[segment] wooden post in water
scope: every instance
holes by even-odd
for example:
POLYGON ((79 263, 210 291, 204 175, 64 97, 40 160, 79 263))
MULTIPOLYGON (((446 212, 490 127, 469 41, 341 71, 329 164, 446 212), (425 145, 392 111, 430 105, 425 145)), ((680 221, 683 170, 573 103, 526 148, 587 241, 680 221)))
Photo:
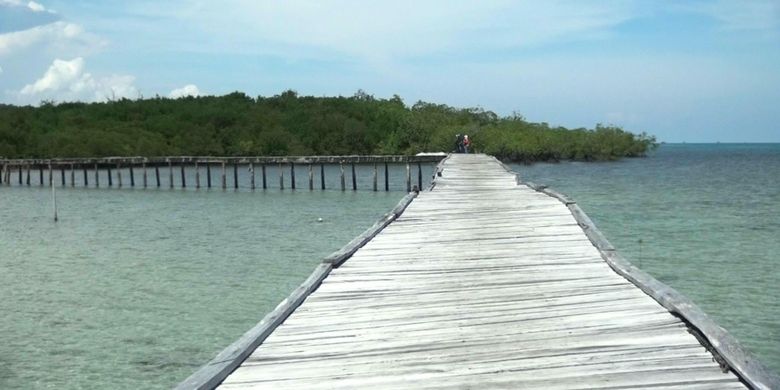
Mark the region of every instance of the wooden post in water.
POLYGON ((222 161, 221 167, 222 169, 221 174, 222 184, 222 188, 224 191, 227 187, 226 174, 226 162, 224 161, 222 161))
POLYGON ((120 163, 117 163, 116 169, 117 173, 118 188, 120 188, 122 187, 122 183, 121 168, 120 163))
POLYGON ((142 162, 143 178, 143 187, 147 189, 148 181, 146 165, 146 161, 142 162))
POLYGON ((280 162, 278 165, 279 177, 280 185, 280 189, 283 190, 284 188, 284 181, 282 164, 280 162))
POLYGON ((418 191, 421 191, 423 187, 422 186, 423 181, 422 178, 422 174, 421 163, 419 162, 417 163, 418 173, 418 191))
POLYGON ((160 188, 161 186, 160 176, 159 167, 158 165, 155 165, 155 169, 156 185, 157 188, 160 188))
POLYGON ((28 164, 26 167, 26 185, 29 186, 31 185, 30 172, 30 167, 28 164))
POLYGON ((111 187, 113 186, 113 182, 112 175, 111 166, 109 165, 107 165, 107 172, 108 182, 108 186, 111 187))
POLYGON ((196 189, 199 189, 200 187, 200 183, 199 164, 197 160, 195 162, 195 171, 196 189))
POLYGON ((61 165, 59 169, 60 170, 61 182, 61 186, 64 187, 66 186, 66 180, 65 171, 65 167, 61 165))
POLYGON ((131 188, 135 186, 134 171, 134 165, 132 161, 131 164, 129 166, 129 172, 131 188))
POLYGON ((255 180, 254 163, 252 162, 250 162, 249 166, 249 170, 251 174, 251 177, 250 186, 252 190, 255 190, 256 186, 255 185, 255 180))
POLYGON ((308 165, 309 184, 309 190, 312 191, 313 189, 313 179, 314 179, 312 163, 308 165))
POLYGON ((326 189, 325 178, 325 174, 324 163, 321 163, 320 166, 320 173, 321 185, 321 189, 324 190, 326 189))
POLYGON ((99 186, 99 166, 96 162, 95 164, 95 187, 98 188, 99 186))
POLYGON ((174 182, 173 167, 172 162, 169 158, 168 160, 169 172, 169 188, 173 189, 174 187, 174 182))
POLYGON ((294 162, 290 162, 291 183, 291 189, 294 190, 296 189, 295 170, 295 166, 294 162))
POLYGON ((352 184, 352 188, 354 192, 355 191, 357 190, 357 184, 356 173, 355 162, 351 163, 352 184))
POLYGON ((70 165, 71 181, 71 187, 74 187, 75 185, 75 168, 74 164, 72 164, 70 165))
POLYGON ((186 188, 186 184, 185 167, 184 163, 182 162, 180 166, 181 172, 180 171, 182 188, 186 188))
POLYGON ((385 190, 386 192, 389 191, 389 173, 388 164, 386 161, 384 164, 384 172, 385 190))
POLYGON ((82 165, 83 176, 84 182, 84 186, 87 187, 88 185, 88 176, 87 167, 86 165, 82 165))
POLYGON ((378 178, 377 165, 378 164, 374 163, 373 168, 373 178, 372 182, 373 184, 372 188, 375 193, 378 189, 378 178))
POLYGON ((6 165, 5 163, 0 171, 0 184, 6 183, 7 185, 7 180, 6 180, 8 168, 8 164, 6 162, 6 165))
POLYGON ((344 161, 340 162, 340 178, 341 190, 344 191, 345 191, 345 176, 343 162, 344 161))
POLYGON ((51 188, 53 185, 53 169, 52 165, 51 160, 49 160, 48 167, 48 184, 51 188))
POLYGON ((410 165, 407 161, 406 166, 406 182, 407 192, 411 192, 411 176, 410 165))
POLYGON ((233 171, 234 185, 234 189, 238 189, 239 188, 238 169, 238 165, 239 164, 235 163, 233 165, 233 171))
POLYGON ((210 170, 211 164, 207 162, 206 164, 207 178, 207 188, 211 188, 212 187, 211 172, 211 168, 210 170))
POLYGON ((43 166, 41 165, 39 165, 39 185, 42 186, 44 185, 44 179, 43 166))
POLYGON ((266 167, 266 165, 265 164, 261 164, 262 182, 262 186, 264 190, 267 189, 266 167))
POLYGON ((23 178, 22 180, 23 174, 23 169, 22 165, 19 165, 18 180, 18 184, 21 186, 23 183, 23 178))

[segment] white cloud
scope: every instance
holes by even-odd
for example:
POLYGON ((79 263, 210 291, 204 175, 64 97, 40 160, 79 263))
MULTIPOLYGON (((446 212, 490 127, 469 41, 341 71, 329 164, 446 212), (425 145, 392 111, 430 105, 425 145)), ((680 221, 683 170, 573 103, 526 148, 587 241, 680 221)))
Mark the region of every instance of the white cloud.
POLYGON ((200 95, 200 92, 197 86, 193 84, 188 84, 181 88, 174 89, 170 92, 169 97, 174 99, 188 96, 192 96, 196 97, 200 95))
POLYGON ((46 11, 46 8, 42 5, 33 1, 29 1, 27 5, 29 9, 30 9, 35 12, 42 12, 46 11))
POLYGON ((33 104, 42 100, 67 101, 102 101, 123 98, 136 98, 139 94, 137 88, 133 85, 135 77, 127 75, 114 75, 97 79, 85 70, 85 62, 83 58, 78 57, 69 61, 56 58, 44 75, 33 83, 25 85, 19 92, 19 99, 33 104))
POLYGON ((95 50, 105 45, 105 41, 91 34, 84 32, 83 28, 79 25, 62 21, 56 22, 20 31, 16 31, 4 34, 0 34, 0 57, 13 55, 18 51, 38 45, 43 47, 36 47, 36 51, 40 51, 44 49, 55 50, 61 52, 79 52, 81 53, 95 50))

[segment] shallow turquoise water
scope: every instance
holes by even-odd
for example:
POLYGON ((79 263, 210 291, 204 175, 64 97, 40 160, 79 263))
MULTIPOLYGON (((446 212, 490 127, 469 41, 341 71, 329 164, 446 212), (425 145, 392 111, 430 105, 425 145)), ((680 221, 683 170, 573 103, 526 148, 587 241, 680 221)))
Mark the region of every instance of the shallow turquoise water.
POLYGON ((53 224, 49 188, 0 188, 0 318, 0 389, 75 388, 117 389, 168 388, 182 380, 249 329, 305 279, 322 258, 351 240, 396 204, 404 192, 338 191, 226 191, 99 189, 60 189, 57 193, 61 221, 53 224))
MULTIPOLYGON (((391 193, 364 191, 370 187, 370 172, 358 171, 360 191, 308 191, 308 172, 297 172, 298 191, 248 190, 247 171, 241 170, 241 190, 192 190, 193 172, 187 172, 188 190, 167 189, 168 172, 162 172, 162 189, 104 189, 107 179, 101 178, 102 188, 57 189, 61 222, 51 222, 50 189, 38 187, 35 175, 31 187, 0 187, 0 334, 0 389, 56 388, 169 388, 183 379, 250 328, 306 278, 320 259, 352 239, 398 202, 403 195, 403 170, 392 172, 391 193)), ((575 198, 625 257, 690 297, 774 370, 780 372, 780 302, 776 288, 780 283, 780 263, 780 145, 664 145, 653 157, 606 163, 569 163, 514 166, 525 180, 547 184, 575 198)), ((338 188, 337 171, 328 171, 328 189, 338 188)), ((278 186, 278 172, 269 167, 269 189, 278 186)))
POLYGON ((547 185, 574 198, 625 258, 690 298, 775 372, 780 372, 780 215, 780 144, 724 144, 690 145, 664 145, 650 157, 605 163, 566 162, 557 164, 513 165, 523 180, 547 185))

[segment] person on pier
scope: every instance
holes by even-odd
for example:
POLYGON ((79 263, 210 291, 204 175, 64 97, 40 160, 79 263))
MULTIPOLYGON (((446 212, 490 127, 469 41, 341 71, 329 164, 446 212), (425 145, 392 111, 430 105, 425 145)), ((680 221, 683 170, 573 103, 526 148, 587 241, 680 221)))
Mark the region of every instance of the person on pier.
POLYGON ((464 135, 462 143, 462 152, 466 154, 468 154, 469 148, 471 144, 471 142, 468 135, 464 135))

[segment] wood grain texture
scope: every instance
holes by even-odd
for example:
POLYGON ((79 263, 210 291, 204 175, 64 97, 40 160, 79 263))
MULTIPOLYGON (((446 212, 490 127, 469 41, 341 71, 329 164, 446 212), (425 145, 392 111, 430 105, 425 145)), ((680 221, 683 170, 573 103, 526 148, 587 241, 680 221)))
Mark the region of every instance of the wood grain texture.
POLYGON ((711 353, 689 332, 689 326, 604 259, 603 254, 615 251, 571 199, 553 191, 539 192, 518 182, 519 178, 491 156, 473 155, 453 155, 440 163, 431 191, 423 192, 400 213, 368 241, 358 238, 359 249, 339 258, 340 268, 333 268, 316 291, 281 324, 219 386, 226 389, 505 388, 568 389, 609 388, 733 389, 746 387, 732 372, 723 372, 711 353))

